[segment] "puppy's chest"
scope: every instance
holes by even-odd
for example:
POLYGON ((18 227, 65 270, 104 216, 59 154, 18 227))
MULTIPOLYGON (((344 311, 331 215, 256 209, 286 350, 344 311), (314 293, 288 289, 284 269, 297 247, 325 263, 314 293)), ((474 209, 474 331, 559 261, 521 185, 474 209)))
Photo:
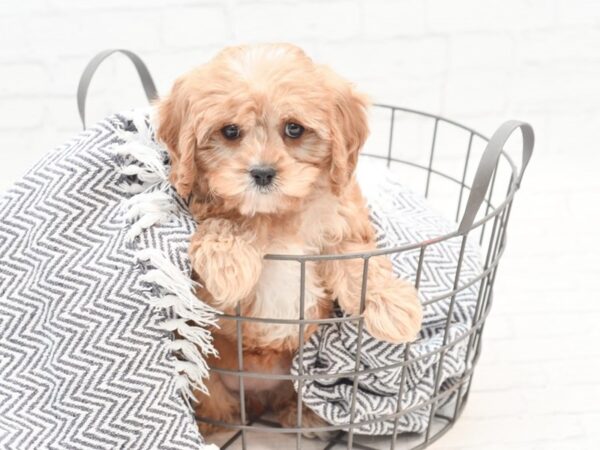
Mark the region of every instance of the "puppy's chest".
MULTIPOLYGON (((261 316, 288 319, 299 319, 301 291, 304 290, 304 309, 306 313, 317 304, 319 299, 324 297, 323 283, 318 274, 316 262, 306 261, 304 271, 304 283, 302 287, 302 270, 300 261, 286 260, 264 260, 263 269, 256 290, 256 308, 254 313, 261 316)), ((322 223, 326 216, 320 216, 321 225, 315 222, 311 216, 306 216, 292 233, 283 231, 279 234, 275 229, 265 249, 267 254, 308 255, 321 254, 323 246, 323 234, 322 223)))
MULTIPOLYGON (((256 296, 253 313, 257 316, 286 319, 298 319, 300 315, 301 291, 304 290, 304 311, 309 311, 324 294, 316 268, 316 262, 305 262, 304 277, 301 276, 302 271, 300 262, 296 261, 276 260, 264 260, 263 269, 256 288, 256 296)), ((298 255, 315 254, 314 249, 299 243, 285 243, 277 242, 268 247, 267 253, 276 254, 289 254, 298 255)))
MULTIPOLYGON (((285 319, 298 319, 300 315, 301 290, 304 290, 304 312, 316 311, 315 305, 325 294, 322 281, 318 275, 317 262, 305 261, 304 285, 301 287, 301 266, 300 261, 264 260, 262 272, 256 288, 256 296, 254 314, 258 316, 285 319)), ((272 230, 264 248, 266 253, 296 255, 318 255, 327 245, 327 237, 334 233, 339 233, 340 219, 337 210, 337 200, 333 197, 324 197, 315 201, 302 214, 297 217, 293 227, 272 230)), ((286 330, 293 332, 298 328, 290 325, 278 327, 282 333, 286 330)))

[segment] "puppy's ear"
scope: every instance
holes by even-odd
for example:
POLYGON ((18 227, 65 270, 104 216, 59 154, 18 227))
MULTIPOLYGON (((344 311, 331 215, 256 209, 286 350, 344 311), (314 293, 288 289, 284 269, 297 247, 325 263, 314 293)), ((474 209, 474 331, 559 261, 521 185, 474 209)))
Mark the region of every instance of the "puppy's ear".
POLYGON ((333 122, 331 127, 332 135, 331 162, 330 175, 333 191, 339 195, 348 184, 354 173, 358 160, 359 153, 369 134, 368 121, 366 110, 369 104, 368 99, 363 95, 355 91, 349 83, 344 81, 337 82, 335 112, 333 116, 333 122))
POLYGON ((197 141, 193 116, 190 112, 190 103, 185 80, 181 79, 176 81, 170 94, 158 102, 158 125, 157 136, 167 147, 170 158, 171 165, 170 180, 178 192, 183 198, 187 198, 190 194, 195 180, 196 170, 195 154, 197 146, 197 141))

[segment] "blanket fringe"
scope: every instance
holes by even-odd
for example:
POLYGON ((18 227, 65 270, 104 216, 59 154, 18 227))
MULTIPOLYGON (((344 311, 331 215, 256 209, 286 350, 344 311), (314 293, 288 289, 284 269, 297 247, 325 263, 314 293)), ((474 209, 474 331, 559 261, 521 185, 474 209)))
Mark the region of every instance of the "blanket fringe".
MULTIPOLYGON (((203 380, 209 376, 209 368, 204 357, 211 355, 217 355, 209 328, 217 325, 217 311, 201 301, 195 296, 196 283, 159 250, 154 248, 142 248, 135 251, 136 260, 145 262, 150 266, 139 280, 157 286, 158 295, 151 294, 147 301, 152 307, 172 311, 177 318, 165 320, 160 326, 166 330, 175 334, 176 338, 167 344, 167 349, 178 354, 180 358, 173 363, 176 372, 175 387, 188 399, 195 400, 194 390, 208 393, 203 380)), ((127 242, 132 242, 146 229, 156 224, 167 221, 177 210, 177 205, 172 193, 164 160, 164 150, 154 141, 145 116, 139 115, 132 118, 137 132, 118 130, 118 135, 122 142, 112 146, 113 152, 127 161, 119 168, 122 175, 135 178, 139 183, 122 186, 131 196, 125 203, 125 217, 131 224, 125 236, 127 242)))

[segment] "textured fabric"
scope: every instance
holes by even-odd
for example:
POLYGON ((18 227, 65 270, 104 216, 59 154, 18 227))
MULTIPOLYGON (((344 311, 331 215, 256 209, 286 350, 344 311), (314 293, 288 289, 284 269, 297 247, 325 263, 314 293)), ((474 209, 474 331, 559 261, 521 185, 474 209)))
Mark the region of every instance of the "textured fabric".
MULTIPOLYGON (((359 166, 359 182, 369 202, 372 221, 378 234, 378 245, 384 249, 422 242, 442 236, 455 230, 456 226, 446 221, 428 206, 425 199, 398 183, 393 173, 364 160, 359 166)), ((356 368, 355 357, 358 343, 356 321, 322 326, 309 340, 305 348, 302 362, 296 357, 292 372, 297 375, 302 365, 304 374, 333 374, 353 372, 356 368)), ((393 414, 397 411, 397 399, 403 368, 397 367, 359 376, 354 418, 354 422, 374 421, 354 429, 357 433, 373 435, 391 434, 394 429, 394 420, 376 421, 380 417, 393 414)), ((318 378, 304 383, 303 394, 304 402, 319 415, 332 424, 341 425, 349 423, 352 416, 353 377, 339 378, 318 378)), ((452 292, 462 239, 455 238, 426 247, 419 290, 422 301, 429 301, 452 292)), ((422 358, 407 367, 401 405, 404 410, 432 399, 438 354, 422 358)), ((430 304, 424 308, 423 328, 417 341, 408 348, 408 359, 414 359, 434 351, 442 346, 450 298, 430 304)), ((374 369, 404 361, 405 346, 378 341, 365 332, 362 342, 360 370, 374 369)), ((448 333, 447 343, 466 335, 470 328, 477 300, 478 284, 474 283, 457 294, 448 333)), ((456 378, 465 372, 467 339, 463 339, 448 349, 443 360, 440 393, 456 378)), ((399 277, 415 281, 420 252, 418 248, 392 255, 394 271, 399 277)), ((465 285, 481 273, 478 245, 467 242, 458 286, 465 285)), ((430 407, 418 408, 400 417, 397 432, 422 432, 427 428, 430 407)))
POLYGON ((0 448, 26 449, 59 448, 197 449, 203 446, 192 415, 176 387, 176 361, 167 348, 173 340, 160 324, 167 318, 163 311, 150 308, 148 300, 157 288, 143 280, 148 268, 136 260, 136 249, 146 247, 160 249, 177 268, 187 271, 186 250, 194 223, 176 198, 172 197, 172 215, 147 229, 138 228, 136 241, 130 245, 127 234, 132 231, 124 205, 134 192, 143 189, 135 176, 125 177, 119 175, 127 161, 111 149, 122 142, 122 133, 136 132, 132 116, 116 116, 102 122, 48 154, 11 189, 0 197, 0 448))

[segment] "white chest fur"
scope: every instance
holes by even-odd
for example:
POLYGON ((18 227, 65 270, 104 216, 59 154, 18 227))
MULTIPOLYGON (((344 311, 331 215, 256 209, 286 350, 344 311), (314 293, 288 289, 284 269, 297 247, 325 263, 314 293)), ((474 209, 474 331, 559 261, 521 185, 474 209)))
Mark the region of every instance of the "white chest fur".
MULTIPOLYGON (((256 297, 253 307, 252 315, 258 317, 295 320, 300 318, 301 288, 301 265, 298 261, 265 260, 262 273, 256 288, 256 297)), ((315 270, 315 263, 307 262, 305 267, 304 294, 304 309, 305 313, 315 306, 319 298, 324 297, 324 292, 321 286, 315 270)), ((298 325, 269 324, 265 338, 274 341, 298 334, 298 325)), ((305 254, 304 249, 293 245, 286 246, 274 246, 269 249, 269 253, 290 254, 305 254)))
MULTIPOLYGON (((300 318, 301 288, 301 265, 299 261, 277 260, 265 260, 262 273, 256 288, 256 298, 252 313, 255 317, 265 317, 296 320, 300 318)), ((266 249, 267 253, 297 255, 318 254, 322 251, 324 237, 327 233, 331 223, 336 223, 337 205, 334 198, 324 197, 313 204, 299 219, 300 223, 298 231, 295 236, 274 236, 273 242, 266 249)), ((304 297, 304 306, 305 318, 307 312, 314 308, 320 298, 324 298, 324 290, 316 272, 316 263, 307 261, 305 266, 304 297)), ((269 325, 268 338, 275 340, 298 334, 298 325, 269 325)))

